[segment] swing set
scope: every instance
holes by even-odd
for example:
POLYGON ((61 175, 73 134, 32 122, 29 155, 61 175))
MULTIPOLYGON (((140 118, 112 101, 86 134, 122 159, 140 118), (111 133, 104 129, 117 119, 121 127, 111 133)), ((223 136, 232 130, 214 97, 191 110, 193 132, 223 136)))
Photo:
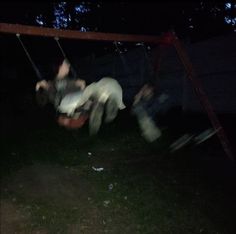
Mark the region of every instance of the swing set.
MULTIPOLYGON (((162 46, 162 45, 174 47, 176 51, 179 58, 183 65, 187 75, 186 76, 190 81, 194 89, 196 95, 207 114, 210 121, 219 139, 226 154, 231 161, 235 160, 229 141, 223 128, 210 102, 203 88, 202 84, 198 78, 190 61, 186 51, 183 45, 173 31, 166 33, 161 36, 157 36, 121 34, 112 33, 90 32, 83 32, 72 30, 63 30, 43 27, 39 27, 15 24, 0 23, 0 32, 3 33, 14 34, 16 35, 36 73, 39 80, 43 79, 42 78, 40 73, 27 50, 24 45, 21 39, 20 35, 38 36, 45 37, 54 37, 55 40, 63 56, 63 57, 67 59, 67 57, 59 42, 59 38, 75 39, 79 40, 96 41, 128 42, 145 43, 162 46)), ((160 65, 158 58, 155 65, 156 71, 160 65)))

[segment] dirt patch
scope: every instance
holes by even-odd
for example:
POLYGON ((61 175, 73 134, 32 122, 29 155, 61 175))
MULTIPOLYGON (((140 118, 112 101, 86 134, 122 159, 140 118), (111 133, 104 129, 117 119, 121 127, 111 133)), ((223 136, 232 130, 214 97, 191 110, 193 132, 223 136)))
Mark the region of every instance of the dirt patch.
POLYGON ((1 200, 2 205, 1 212, 2 233, 7 234, 20 233, 40 233, 44 234, 49 233, 66 233, 70 234, 77 233, 91 234, 108 233, 135 233, 129 231, 130 227, 130 219, 126 211, 111 202, 108 206, 103 204, 103 198, 99 197, 106 192, 93 185, 96 181, 89 181, 83 168, 72 168, 60 166, 36 164, 22 169, 2 184, 2 188, 5 194, 1 200))
MULTIPOLYGON (((61 166, 43 165, 37 164, 25 168, 19 171, 6 182, 2 186, 4 191, 7 191, 8 199, 12 200, 30 211, 35 215, 38 220, 42 217, 42 226, 47 225, 50 221, 56 222, 61 220, 65 222, 65 226, 69 226, 67 233, 78 233, 74 230, 80 228, 88 229, 87 226, 88 220, 84 217, 89 217, 89 223, 92 222, 93 226, 98 227, 101 223, 96 206, 92 205, 91 198, 94 195, 95 191, 91 184, 87 180, 70 169, 61 166), (79 221, 80 225, 72 224, 79 221)), ((24 230, 25 226, 24 223, 33 223, 35 222, 29 214, 27 216, 18 210, 15 205, 5 202, 2 199, 1 214, 5 214, 1 218, 3 229, 14 228, 8 231, 4 231, 0 233, 16 233, 12 230, 17 230, 17 233, 22 233, 18 230, 24 230)), ((38 230, 38 233, 45 233, 42 231, 38 230)), ((89 234, 94 232, 85 232, 89 234)))
POLYGON ((9 203, 11 202, 5 200, 1 200, 1 233, 4 234, 16 233, 23 234, 29 219, 29 215, 21 210, 15 205, 17 204, 9 203))
POLYGON ((1 199, 1 220, 0 218, 1 228, 1 234, 24 234, 28 233, 35 234, 48 234, 48 231, 43 229, 44 228, 33 228, 31 221, 31 213, 18 205, 13 201, 9 201, 4 199, 1 199))
POLYGON ((49 200, 52 202, 62 202, 68 205, 75 204, 76 201, 87 200, 87 196, 92 193, 92 189, 88 181, 81 177, 77 176, 71 170, 64 168, 60 166, 44 165, 36 164, 21 170, 15 174, 10 183, 6 186, 9 192, 14 192, 22 195, 27 199, 34 199, 49 200))

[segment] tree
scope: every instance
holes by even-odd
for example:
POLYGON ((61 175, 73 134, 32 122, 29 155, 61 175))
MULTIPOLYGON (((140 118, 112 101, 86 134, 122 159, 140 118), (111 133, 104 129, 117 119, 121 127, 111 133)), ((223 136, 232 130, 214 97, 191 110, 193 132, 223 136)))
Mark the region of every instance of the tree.
POLYGON ((129 2, 102 2, 84 1, 78 2, 61 1, 57 2, 14 2, 14 4, 10 2, 0 2, 0 21, 5 22, 18 23, 66 29, 71 29, 83 31, 95 31, 121 33, 143 34, 158 35, 171 29, 176 31, 177 35, 181 38, 188 38, 192 41, 196 41, 223 34, 236 31, 236 4, 230 1, 214 1, 174 2, 139 2, 135 3, 129 2))

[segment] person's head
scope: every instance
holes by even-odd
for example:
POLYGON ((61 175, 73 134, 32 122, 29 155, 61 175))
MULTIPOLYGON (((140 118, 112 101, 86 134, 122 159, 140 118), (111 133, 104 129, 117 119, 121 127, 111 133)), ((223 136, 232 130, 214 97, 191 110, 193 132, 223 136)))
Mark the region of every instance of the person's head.
POLYGON ((63 79, 69 74, 70 70, 70 64, 68 60, 66 59, 64 59, 62 63, 59 67, 58 72, 56 76, 57 79, 63 79))

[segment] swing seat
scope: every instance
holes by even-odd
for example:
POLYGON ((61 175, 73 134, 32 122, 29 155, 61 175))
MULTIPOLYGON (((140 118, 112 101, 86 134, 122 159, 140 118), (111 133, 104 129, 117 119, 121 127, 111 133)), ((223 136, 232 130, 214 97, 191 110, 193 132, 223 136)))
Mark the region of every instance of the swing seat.
POLYGON ((86 122, 89 117, 89 115, 85 114, 83 115, 82 115, 75 119, 76 118, 72 118, 62 115, 60 115, 57 120, 58 124, 61 126, 63 126, 69 129, 74 129, 81 128, 86 122))

